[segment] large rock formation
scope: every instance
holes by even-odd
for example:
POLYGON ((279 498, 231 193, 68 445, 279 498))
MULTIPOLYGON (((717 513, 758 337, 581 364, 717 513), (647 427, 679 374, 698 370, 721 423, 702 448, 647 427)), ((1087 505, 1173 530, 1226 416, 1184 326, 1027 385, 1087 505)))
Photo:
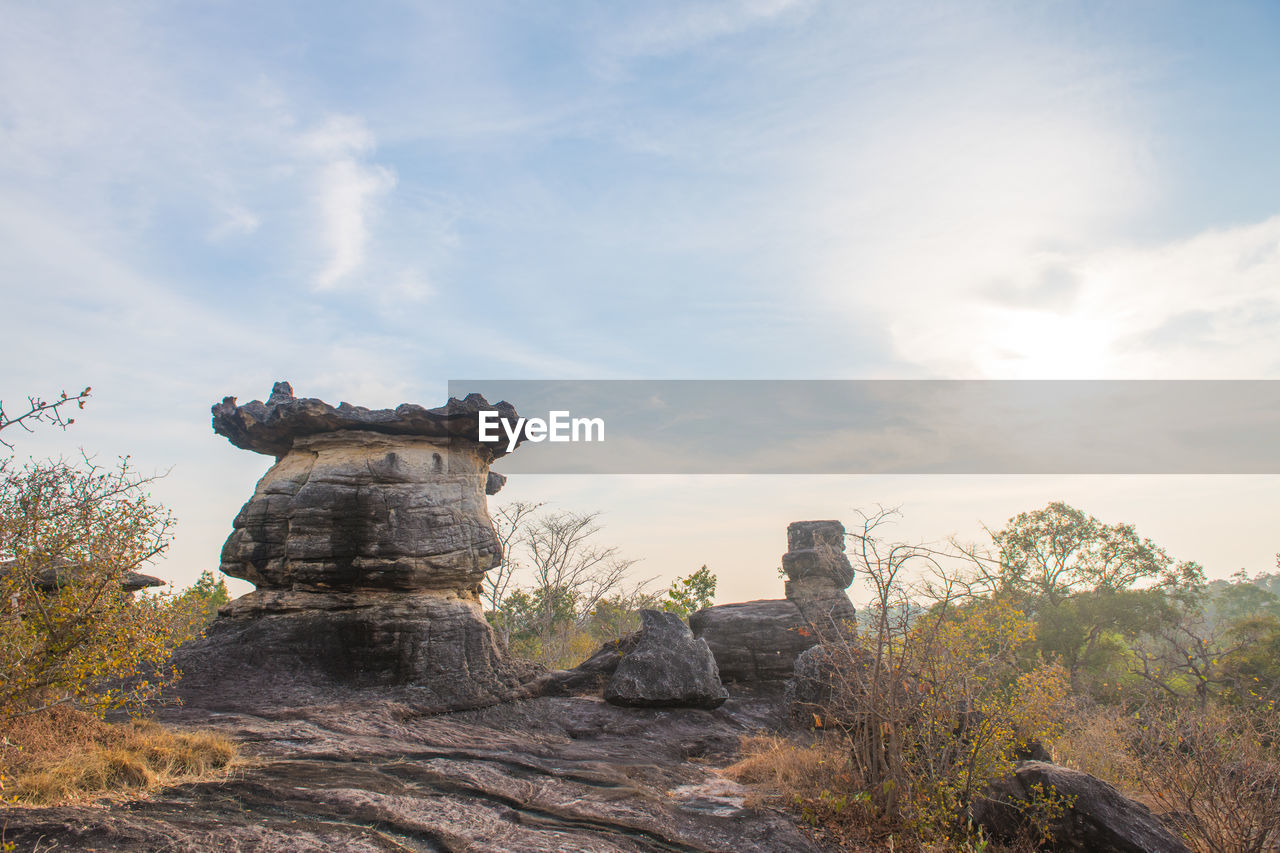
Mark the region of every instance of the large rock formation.
POLYGON ((213 429, 239 447, 277 457, 237 517, 222 553, 222 572, 254 583, 258 589, 224 607, 206 640, 184 653, 190 691, 200 686, 324 679, 343 685, 400 685, 414 688, 425 704, 446 708, 469 707, 507 698, 520 688, 521 675, 504 659, 482 614, 477 591, 485 572, 502 558, 484 496, 501 487, 502 478, 489 472, 489 463, 505 453, 505 445, 478 442, 478 412, 495 409, 503 419, 515 419, 514 409, 506 403, 491 405, 476 394, 435 409, 405 404, 393 410, 373 410, 294 397, 288 383, 277 383, 268 401, 237 406, 230 396, 213 407, 213 429))
POLYGON ((681 618, 673 613, 645 609, 641 611, 642 625, 635 648, 621 657, 602 695, 611 704, 633 707, 693 707, 710 709, 718 707, 727 700, 728 694, 720 679, 715 659, 705 641, 694 637, 681 618))
POLYGON ((788 551, 781 559, 786 578, 786 599, 753 601, 711 607, 693 614, 688 622, 694 634, 706 640, 716 658, 722 680, 748 682, 781 682, 791 678, 797 656, 826 636, 842 633, 857 615, 844 590, 851 584, 855 573, 845 553, 844 526, 838 521, 801 521, 788 525, 788 551))

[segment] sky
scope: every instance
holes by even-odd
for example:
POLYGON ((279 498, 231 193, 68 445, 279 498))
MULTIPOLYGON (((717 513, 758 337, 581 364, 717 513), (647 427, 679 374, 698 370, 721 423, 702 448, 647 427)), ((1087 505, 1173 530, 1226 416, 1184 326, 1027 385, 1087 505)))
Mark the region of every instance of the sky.
MULTIPOLYGON (((0 2, 0 400, 94 386, 93 398, 70 431, 19 436, 18 455, 129 455, 140 470, 169 472, 153 491, 179 518, 176 542, 156 573, 181 587, 215 564, 232 519, 271 460, 235 449, 209 430, 209 405, 227 395, 265 399, 274 380, 289 379, 299 395, 372 406, 443 403, 449 379, 1280 379, 1280 110, 1280 7, 1270 2, 823 2, 775 0, 626 4, 570 2, 0 2)), ((977 538, 1018 512, 1063 499, 1108 522, 1124 521, 1213 576, 1275 568, 1280 484, 1275 477, 581 477, 526 475, 492 500, 549 500, 566 509, 602 511, 606 535, 651 576, 666 580, 707 563, 721 577, 720 601, 776 595, 787 521, 854 517, 857 506, 902 505, 904 539, 977 538)))

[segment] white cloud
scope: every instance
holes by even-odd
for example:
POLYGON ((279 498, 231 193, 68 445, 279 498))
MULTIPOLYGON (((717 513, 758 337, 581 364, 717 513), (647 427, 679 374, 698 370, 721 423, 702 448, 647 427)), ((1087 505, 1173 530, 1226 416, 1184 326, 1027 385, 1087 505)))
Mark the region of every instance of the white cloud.
MULTIPOLYGON (((1028 289, 1010 294, 1007 289, 975 294, 971 289, 916 286, 911 311, 887 313, 895 345, 910 359, 939 375, 1002 378, 1258 379, 1280 377, 1280 358, 1274 346, 1280 330, 1280 219, 1280 215, 1256 224, 1208 231, 1193 237, 1150 246, 1138 245, 1044 253, 1008 253, 1001 278, 1006 282, 1028 282, 1028 289), (1065 283, 1044 287, 1045 278, 1065 283)), ((959 267, 966 259, 962 252, 954 257, 959 267)))
POLYGON ((791 14, 803 14, 815 4, 811 0, 711 0, 710 2, 686 3, 657 7, 650 5, 633 7, 642 10, 603 39, 603 70, 608 73, 616 69, 617 63, 634 57, 657 56, 691 49, 715 40, 740 33, 755 27, 773 23, 791 14))
POLYGON ((206 236, 209 241, 216 243, 238 236, 246 236, 255 232, 261 224, 259 216, 252 211, 238 204, 232 204, 221 211, 221 220, 209 230, 206 236))
POLYGON ((365 262, 370 236, 370 222, 376 214, 379 201, 395 187, 395 173, 386 167, 363 162, 363 158, 375 148, 373 135, 358 118, 347 116, 333 116, 320 127, 300 135, 300 147, 304 153, 319 160, 316 173, 316 202, 322 236, 320 248, 328 257, 313 281, 316 290, 325 291, 337 288, 359 270, 365 262))
POLYGON ((352 159, 342 159, 326 165, 320 172, 318 201, 330 258, 314 280, 317 290, 330 290, 359 269, 364 262, 369 236, 368 221, 373 214, 378 199, 396 185, 394 174, 386 168, 365 166, 352 159))

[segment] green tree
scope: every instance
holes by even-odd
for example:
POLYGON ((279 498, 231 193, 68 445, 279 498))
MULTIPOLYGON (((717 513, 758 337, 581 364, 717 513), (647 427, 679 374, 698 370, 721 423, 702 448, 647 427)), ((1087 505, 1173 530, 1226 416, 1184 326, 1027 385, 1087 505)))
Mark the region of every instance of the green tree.
POLYGON ((1168 676, 1168 668, 1151 666, 1156 659, 1172 660, 1162 647, 1175 643, 1175 635, 1184 634, 1188 620, 1197 614, 1204 589, 1204 570, 1194 562, 1176 563, 1159 545, 1138 535, 1132 524, 1106 524, 1063 502, 1052 502, 1043 509, 1016 515, 1005 528, 990 534, 998 552, 994 570, 987 568, 988 582, 997 595, 1008 597, 1036 620, 1037 647, 1043 655, 1063 662, 1076 689, 1098 689, 1100 680, 1113 679, 1116 669, 1126 670, 1131 652, 1147 638, 1147 645, 1160 649, 1160 655, 1147 654, 1133 671, 1150 680, 1168 676))
POLYGON ((677 577, 665 593, 665 599, 661 603, 662 609, 675 613, 686 619, 691 614, 711 605, 715 595, 718 580, 705 563, 700 569, 685 577, 677 577))
POLYGON ((193 637, 198 635, 217 617, 219 608, 230 602, 230 594, 224 577, 216 576, 211 570, 204 570, 194 584, 181 591, 172 602, 172 606, 184 614, 189 623, 188 633, 193 637))
POLYGON ((1163 549, 1149 539, 1140 538, 1132 524, 1106 524, 1062 502, 1052 502, 1041 510, 1021 513, 1010 520, 1006 527, 991 534, 999 556, 999 587, 1004 591, 1041 598, 1052 604, 1080 590, 1126 590, 1148 581, 1158 581, 1168 588, 1191 588, 1203 584, 1203 572, 1196 563, 1175 563, 1163 549))

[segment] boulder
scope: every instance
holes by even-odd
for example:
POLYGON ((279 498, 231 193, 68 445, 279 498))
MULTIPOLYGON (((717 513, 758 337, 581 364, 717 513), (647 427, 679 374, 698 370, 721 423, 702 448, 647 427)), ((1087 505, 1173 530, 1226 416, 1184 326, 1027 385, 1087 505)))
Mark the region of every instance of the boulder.
POLYGON ((831 656, 823 645, 815 645, 803 651, 796 657, 791 678, 786 682, 784 696, 789 715, 796 720, 817 725, 817 721, 826 716, 832 700, 832 665, 831 656))
POLYGON ((277 457, 235 519, 221 556, 222 572, 254 583, 258 589, 224 607, 205 639, 182 650, 177 663, 187 672, 187 693, 204 691, 207 700, 224 702, 215 685, 222 679, 251 697, 256 685, 288 680, 322 681, 351 686, 411 686, 431 708, 454 709, 511 698, 519 692, 527 670, 505 659, 484 616, 477 595, 485 572, 501 560, 501 548, 488 512, 486 496, 500 488, 505 479, 489 471, 489 463, 506 452, 506 444, 478 441, 478 412, 495 409, 503 419, 515 419, 514 408, 473 394, 432 410, 406 403, 393 410, 377 410, 294 397, 289 383, 279 382, 268 399, 238 406, 232 396, 213 406, 213 429, 238 447, 277 457))
POLYGON ((634 707, 675 707, 716 708, 726 701, 728 694, 721 682, 715 659, 705 640, 697 638, 676 614, 643 609, 640 636, 633 651, 622 656, 604 691, 604 698, 611 704, 634 707))
POLYGON ((1027 830, 1022 806, 1029 801, 1035 786, 1054 791, 1071 804, 1063 814, 1050 822, 1052 838, 1043 848, 1054 851, 1088 853, 1190 853, 1189 847, 1169 832, 1158 818, 1144 805, 1126 797, 1109 784, 1083 772, 1042 761, 1023 761, 1018 764, 1013 774, 994 783, 969 809, 969 818, 993 838, 1013 841, 1027 830))
POLYGON ((798 654, 819 642, 816 632, 809 627, 798 606, 789 599, 742 602, 716 606, 699 611, 690 616, 689 625, 694 635, 704 640, 714 655, 722 679, 729 682, 743 682, 784 681, 790 677, 798 654))

